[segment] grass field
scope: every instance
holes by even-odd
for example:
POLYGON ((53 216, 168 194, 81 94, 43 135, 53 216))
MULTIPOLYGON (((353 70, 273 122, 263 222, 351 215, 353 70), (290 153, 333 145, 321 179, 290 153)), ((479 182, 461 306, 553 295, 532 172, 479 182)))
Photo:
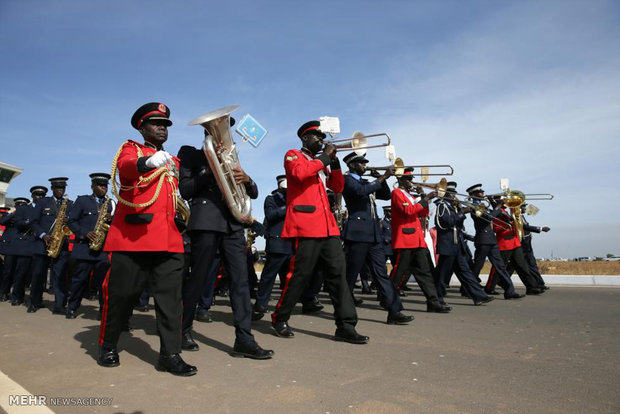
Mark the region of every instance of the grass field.
MULTIPOLYGON (((541 274, 546 275, 620 275, 620 262, 597 261, 585 262, 570 261, 566 262, 544 261, 538 261, 538 266, 541 274)), ((481 273, 488 274, 490 269, 490 265, 487 261, 481 273)), ((257 263, 255 266, 256 271, 258 272, 262 271, 263 265, 257 263)), ((388 263, 388 271, 392 269, 388 263)))

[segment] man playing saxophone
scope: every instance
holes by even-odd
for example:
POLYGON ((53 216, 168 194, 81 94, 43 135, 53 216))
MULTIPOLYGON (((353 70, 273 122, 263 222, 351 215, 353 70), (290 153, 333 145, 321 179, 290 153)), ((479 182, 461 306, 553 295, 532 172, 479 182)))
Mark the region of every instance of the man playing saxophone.
POLYGON ((28 308, 29 313, 35 312, 42 307, 42 294, 47 276, 47 270, 51 263, 51 282, 53 286, 55 298, 53 313, 58 314, 62 313, 67 301, 67 295, 66 276, 69 256, 67 236, 70 232, 66 225, 67 221, 67 216, 70 211, 73 202, 64 195, 68 179, 67 177, 49 178, 51 184, 52 196, 41 199, 36 205, 32 212, 32 221, 31 228, 35 238, 33 245, 32 279, 31 286, 31 302, 28 308))
POLYGON ((90 277, 91 271, 99 293, 100 311, 103 304, 103 299, 101 290, 102 284, 109 266, 108 255, 102 249, 109 225, 113 208, 111 201, 107 194, 110 175, 105 173, 90 173, 92 194, 79 196, 74 203, 68 218, 68 226, 76 236, 71 258, 75 260, 74 272, 71 279, 71 286, 66 315, 66 319, 74 319, 90 277))

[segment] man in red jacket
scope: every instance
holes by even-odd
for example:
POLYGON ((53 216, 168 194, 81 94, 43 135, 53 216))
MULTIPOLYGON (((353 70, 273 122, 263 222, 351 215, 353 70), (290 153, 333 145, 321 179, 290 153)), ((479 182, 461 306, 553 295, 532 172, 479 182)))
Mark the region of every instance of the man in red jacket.
POLYGON ((286 154, 284 164, 287 182, 286 216, 281 238, 293 240, 294 253, 285 285, 272 317, 272 324, 277 336, 288 338, 295 336, 287 322, 293 309, 314 273, 316 264, 321 263, 325 288, 329 293, 335 312, 336 327, 335 340, 359 344, 366 344, 370 338, 356 333, 357 316, 351 293, 346 280, 345 259, 339 229, 334 216, 331 212, 327 192, 328 187, 335 193, 341 193, 344 186, 344 180, 334 146, 330 144, 323 146, 323 139, 327 136, 319 129, 320 121, 309 121, 301 126, 297 133, 303 144, 301 150, 289 150, 286 154), (317 156, 322 148, 323 152, 317 156))
POLYGON ((168 137, 168 127, 173 124, 169 119, 170 110, 163 104, 154 102, 143 105, 133 115, 130 124, 143 135, 144 144, 129 140, 120 147, 113 162, 113 187, 118 203, 107 237, 104 250, 111 253, 111 266, 102 288, 104 297, 99 338, 100 351, 99 364, 106 367, 119 366, 119 358, 116 347, 122 329, 131 315, 132 309, 148 281, 156 306, 157 327, 161 343, 158 369, 182 376, 195 375, 196 367, 186 364, 179 355, 181 351, 181 318, 182 312, 181 295, 184 246, 181 235, 175 223, 176 202, 179 174, 179 161, 162 148, 168 137), (118 192, 114 183, 117 168, 121 185, 118 192))
POLYGON ((413 176, 413 168, 407 168, 402 176, 398 177, 399 187, 392 192, 391 205, 392 223, 392 248, 395 253, 396 257, 391 276, 397 288, 401 288, 409 278, 412 273, 416 281, 422 290, 427 300, 427 312, 449 313, 451 308, 443 303, 443 299, 438 294, 434 283, 428 249, 425 240, 420 218, 429 216, 428 202, 436 196, 435 192, 425 194, 420 186, 415 190, 420 198, 417 203, 412 192, 414 190, 412 182, 413 176))

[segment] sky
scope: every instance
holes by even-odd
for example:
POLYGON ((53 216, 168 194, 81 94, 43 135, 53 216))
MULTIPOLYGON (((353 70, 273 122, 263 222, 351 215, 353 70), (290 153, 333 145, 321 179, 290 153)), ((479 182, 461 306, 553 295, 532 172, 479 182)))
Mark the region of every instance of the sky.
MULTIPOLYGON (((620 193, 613 189, 620 178, 620 5, 618 1, 469 1, 355 0, 299 2, 283 1, 165 1, 0 0, 0 161, 23 168, 23 173, 9 185, 8 197, 28 196, 31 185, 47 185, 50 177, 69 176, 68 196, 90 194, 90 172, 109 172, 115 151, 125 140, 142 138, 130 125, 131 114, 145 102, 164 102, 171 110, 172 125, 165 148, 174 155, 181 145, 201 146, 203 128, 186 124, 197 116, 234 103, 242 106, 232 114, 238 119, 249 112, 269 131, 257 149, 235 137, 242 167, 259 184, 259 198, 253 202, 253 216, 262 221, 264 199, 276 186, 275 176, 283 173, 284 152, 301 146, 295 132, 302 123, 326 115, 340 118, 342 139, 358 130, 368 134, 388 132, 398 155, 409 165, 452 164, 459 191, 480 182, 488 193, 500 192, 499 178, 510 178, 510 187, 528 193, 553 193, 553 201, 533 201, 541 210, 529 223, 552 228, 549 233, 533 236, 536 257, 601 256, 620 253, 620 217, 614 210, 620 203, 620 193)), ((388 165, 383 149, 369 150, 367 157, 375 167, 388 165)), ((470 218, 465 227, 474 231, 470 218)))

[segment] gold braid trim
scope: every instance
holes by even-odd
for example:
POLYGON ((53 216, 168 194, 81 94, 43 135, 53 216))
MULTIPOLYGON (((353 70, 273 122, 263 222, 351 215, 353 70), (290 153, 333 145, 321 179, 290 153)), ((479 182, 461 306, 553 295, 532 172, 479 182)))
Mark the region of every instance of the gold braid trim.
MULTIPOLYGON (((112 192, 117 198, 119 202, 130 207, 137 208, 143 208, 152 205, 158 197, 165 179, 167 178, 173 190, 174 200, 175 211, 176 210, 177 192, 174 183, 174 179, 171 175, 167 166, 160 167, 147 177, 141 176, 139 177, 138 182, 135 186, 124 186, 118 181, 116 176, 118 159, 123 148, 127 143, 123 143, 117 151, 113 159, 111 171, 112 181, 112 192), (145 203, 133 203, 122 198, 119 193, 118 188, 122 191, 132 190, 131 189, 144 187, 149 182, 157 178, 159 176, 159 180, 153 198, 145 203)), ((138 157, 139 158, 143 156, 141 149, 134 143, 130 143, 136 148, 138 157)))

